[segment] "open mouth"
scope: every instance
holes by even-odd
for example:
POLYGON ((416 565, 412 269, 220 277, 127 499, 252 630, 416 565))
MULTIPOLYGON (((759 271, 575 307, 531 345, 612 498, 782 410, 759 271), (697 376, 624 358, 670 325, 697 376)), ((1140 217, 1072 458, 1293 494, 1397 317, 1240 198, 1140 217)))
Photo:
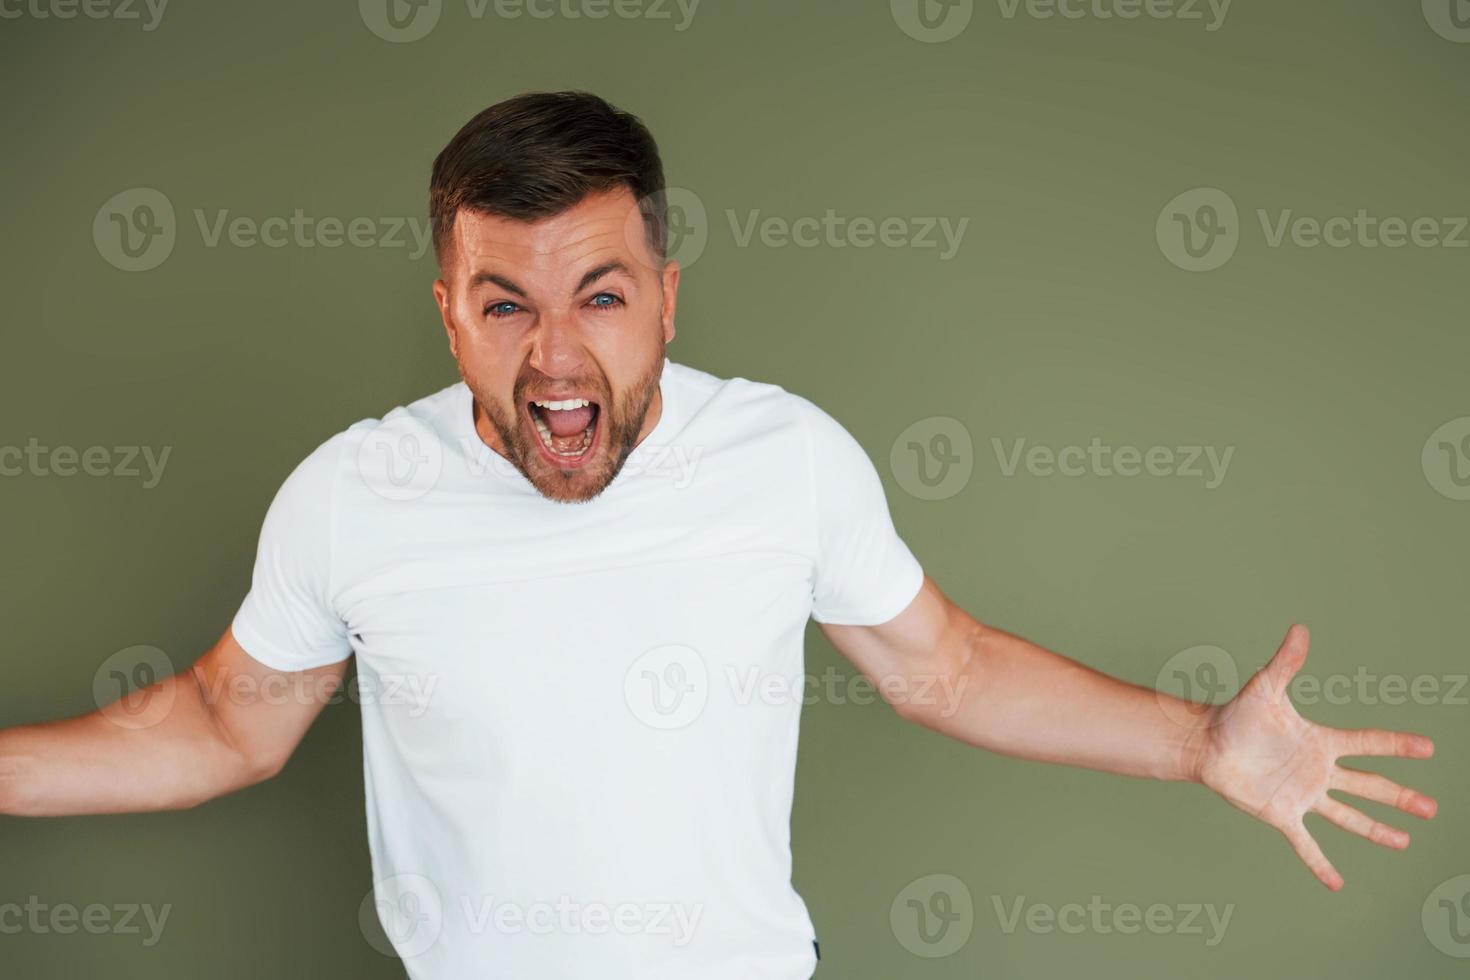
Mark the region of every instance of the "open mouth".
POLYGON ((545 458, 555 466, 565 469, 576 468, 592 456, 600 428, 600 406, 594 401, 584 398, 540 399, 527 402, 527 414, 538 437, 538 446, 545 458))

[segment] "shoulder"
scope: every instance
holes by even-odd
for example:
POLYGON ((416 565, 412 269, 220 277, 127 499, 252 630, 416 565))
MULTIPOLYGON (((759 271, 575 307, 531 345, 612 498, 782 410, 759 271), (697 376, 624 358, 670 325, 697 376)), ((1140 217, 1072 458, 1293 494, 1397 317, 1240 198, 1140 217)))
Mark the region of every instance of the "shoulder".
POLYGON ((461 407, 468 412, 468 393, 461 381, 406 404, 392 407, 380 416, 361 418, 326 438, 299 463, 283 484, 281 490, 324 500, 339 493, 344 482, 374 489, 383 483, 388 491, 407 480, 412 483, 417 472, 440 468, 446 448, 458 448, 454 412, 461 407))
POLYGON ((706 417, 734 420, 757 426, 773 425, 790 427, 804 431, 814 426, 836 425, 835 420, 807 398, 780 385, 739 376, 722 377, 670 360, 665 367, 671 391, 679 400, 685 416, 691 421, 706 417))

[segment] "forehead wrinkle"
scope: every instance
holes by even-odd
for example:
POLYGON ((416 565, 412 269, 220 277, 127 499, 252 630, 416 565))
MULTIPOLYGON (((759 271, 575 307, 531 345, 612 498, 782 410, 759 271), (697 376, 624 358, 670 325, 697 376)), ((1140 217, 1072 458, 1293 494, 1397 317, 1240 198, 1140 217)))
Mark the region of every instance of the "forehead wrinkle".
POLYGON ((589 243, 589 246, 571 256, 561 256, 559 252, 538 253, 537 258, 555 260, 542 267, 540 263, 531 267, 521 266, 526 275, 518 276, 516 272, 502 273, 506 277, 529 287, 525 279, 535 280, 554 277, 554 281, 559 285, 565 284, 568 293, 582 286, 582 278, 588 273, 605 266, 620 262, 624 268, 608 270, 593 283, 602 282, 614 277, 620 277, 636 283, 636 278, 630 270, 629 264, 618 251, 609 249, 596 243, 589 243))
POLYGON ((573 251, 573 257, 568 261, 577 262, 601 250, 608 249, 611 245, 610 239, 614 242, 621 239, 621 225, 616 230, 605 228, 593 229, 573 240, 552 244, 542 248, 532 247, 532 254, 538 257, 543 257, 573 251))

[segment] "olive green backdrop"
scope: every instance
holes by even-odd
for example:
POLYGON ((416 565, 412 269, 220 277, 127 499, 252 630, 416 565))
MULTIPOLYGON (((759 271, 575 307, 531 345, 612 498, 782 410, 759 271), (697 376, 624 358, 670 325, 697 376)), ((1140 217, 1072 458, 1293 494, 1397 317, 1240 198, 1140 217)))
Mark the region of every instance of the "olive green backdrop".
MULTIPOLYGON (((1327 685, 1302 713, 1324 724, 1413 728, 1437 739, 1436 758, 1377 767, 1441 799, 1433 824, 1393 814, 1415 843, 1396 854, 1309 819, 1349 884, 1336 896, 1316 884, 1279 836, 1194 787, 1148 783, 991 757, 899 721, 886 707, 824 696, 806 708, 793 830, 797 886, 813 910, 828 978, 1463 977, 1470 968, 1470 869, 1465 555, 1470 544, 1470 340, 1467 330, 1470 5, 1459 0, 1237 0, 1224 12, 1191 1, 1074 0, 1064 17, 1027 3, 793 2, 641 2, 472 7, 459 0, 386 14, 386 5, 170 3, 165 10, 30 0, 0 18, 5 235, 0 236, 0 445, 52 450, 0 479, 2 725, 91 711, 98 668, 127 647, 156 646, 181 668, 219 636, 247 588, 257 528, 273 492, 295 463, 330 433, 456 380, 431 298, 432 258, 392 244, 392 218, 423 224, 431 158, 473 112, 525 89, 588 88, 643 117, 660 141, 691 250, 671 357, 715 373, 777 382, 816 401, 851 428, 882 471, 896 523, 933 578, 975 615, 1141 684, 1195 682, 1219 693, 1265 661, 1293 620, 1314 629, 1306 672, 1327 685), (328 247, 330 225, 279 247, 247 243, 249 228, 300 210, 304 219, 360 219, 359 243, 328 247), (1123 458, 1063 452, 1096 441, 1155 455, 1154 474, 1116 475, 1123 458), (118 447, 170 448, 160 480, 130 476, 118 447), (1189 446, 1232 452, 1222 480, 1191 473, 1189 446), (109 449, 73 477, 55 447, 109 449), (1338 216, 1332 243, 1313 246, 1310 225, 1338 216), (1038 446, 1069 459, 1065 473, 1024 452, 1038 446), (936 219, 965 230, 951 255, 936 219)), ((357 707, 330 707, 278 779, 187 813, 0 823, 0 905, 172 907, 162 936, 0 924, 0 975, 20 977, 402 977, 358 927, 369 886, 357 707)), ((809 672, 852 671, 812 628, 809 672)))

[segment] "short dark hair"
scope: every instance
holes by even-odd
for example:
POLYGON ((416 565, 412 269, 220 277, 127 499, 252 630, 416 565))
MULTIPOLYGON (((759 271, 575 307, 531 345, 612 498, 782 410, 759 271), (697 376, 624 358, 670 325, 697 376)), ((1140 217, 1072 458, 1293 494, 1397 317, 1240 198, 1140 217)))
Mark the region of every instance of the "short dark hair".
POLYGON ((528 221, 555 215, 575 205, 590 193, 626 186, 638 201, 653 254, 666 259, 667 227, 664 175, 656 142, 640 119, 585 91, 529 92, 489 106, 467 122, 434 159, 430 185, 430 217, 436 258, 441 262, 460 209, 528 221))

